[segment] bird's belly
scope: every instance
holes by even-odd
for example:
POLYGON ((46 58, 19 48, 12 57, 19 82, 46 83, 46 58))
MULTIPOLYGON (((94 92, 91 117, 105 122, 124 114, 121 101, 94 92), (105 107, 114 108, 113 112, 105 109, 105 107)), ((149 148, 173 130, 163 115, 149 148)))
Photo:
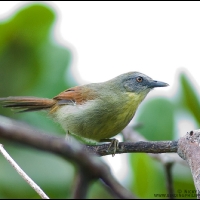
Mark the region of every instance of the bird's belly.
POLYGON ((96 106, 94 102, 90 102, 90 107, 88 108, 87 104, 74 106, 72 105, 65 105, 58 109, 56 113, 56 121, 58 121, 65 130, 80 137, 90 139, 96 141, 103 139, 112 137, 116 135, 127 126, 127 125, 133 117, 136 109, 131 109, 131 107, 127 105, 123 107, 122 105, 117 106, 121 109, 114 109, 112 105, 104 107, 104 106, 100 107, 96 106))

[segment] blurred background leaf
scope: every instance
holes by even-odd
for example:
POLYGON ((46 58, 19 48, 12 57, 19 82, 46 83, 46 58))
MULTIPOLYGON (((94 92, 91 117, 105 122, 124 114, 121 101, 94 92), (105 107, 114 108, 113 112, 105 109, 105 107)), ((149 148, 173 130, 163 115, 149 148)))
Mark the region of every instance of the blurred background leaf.
MULTIPOLYGON (((71 55, 70 50, 66 47, 61 46, 57 44, 52 37, 52 30, 55 19, 55 14, 52 9, 42 4, 32 4, 25 7, 19 11, 10 18, 5 20, 0 23, 0 78, 1 82, 0 87, 0 96, 27 96, 52 97, 56 95, 63 90, 72 85, 65 78, 66 71, 69 66, 71 59, 71 55)), ((53 155, 38 151, 19 145, 1 141, 7 150, 17 162, 34 181, 52 198, 63 198, 70 197, 74 171, 73 165, 53 155)), ((39 197, 13 169, 1 155, 0 158, 1 167, 0 176, 0 197, 7 198, 37 198, 39 197)), ((1 114, 14 118, 19 119, 41 129, 44 129, 50 132, 64 133, 59 126, 55 124, 43 114, 35 112, 35 113, 14 114, 9 110, 0 108, 1 114)))
POLYGON ((181 93, 179 97, 179 102, 183 109, 190 112, 194 117, 194 118, 198 123, 199 126, 200 124, 200 103, 199 92, 196 90, 195 89, 193 85, 189 79, 186 75, 187 74, 181 73, 180 76, 181 87, 180 89, 181 93))
POLYGON ((138 123, 142 124, 142 126, 139 130, 139 131, 146 139, 151 140, 173 140, 174 122, 174 109, 173 105, 170 100, 162 98, 159 98, 152 100, 147 103, 144 104, 142 109, 143 111, 138 117, 137 122, 138 120, 138 123))
POLYGON ((159 194, 166 193, 165 186, 165 182, 162 180, 165 180, 164 174, 164 170, 162 169, 162 165, 156 161, 152 159, 146 154, 142 154, 138 153, 140 154, 135 154, 131 155, 131 163, 133 171, 133 177, 132 182, 131 189, 134 193, 135 194, 141 198, 155 198, 154 194, 158 193, 159 194))

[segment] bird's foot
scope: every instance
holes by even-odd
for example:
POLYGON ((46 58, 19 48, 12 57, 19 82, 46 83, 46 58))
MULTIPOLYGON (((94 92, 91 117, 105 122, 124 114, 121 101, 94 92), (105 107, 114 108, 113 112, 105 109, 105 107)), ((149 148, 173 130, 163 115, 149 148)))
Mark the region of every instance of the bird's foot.
POLYGON ((103 139, 99 141, 102 142, 110 142, 109 146, 107 150, 107 153, 109 151, 112 146, 113 148, 112 158, 113 156, 114 158, 117 149, 119 148, 119 141, 117 139, 113 138, 114 139, 103 139))

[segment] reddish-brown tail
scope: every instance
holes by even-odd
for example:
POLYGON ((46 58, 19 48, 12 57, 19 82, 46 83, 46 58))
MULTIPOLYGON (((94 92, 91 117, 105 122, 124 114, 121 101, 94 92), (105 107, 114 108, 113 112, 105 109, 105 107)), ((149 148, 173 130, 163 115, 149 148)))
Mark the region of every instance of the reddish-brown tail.
POLYGON ((56 100, 44 98, 30 97, 25 97, 21 96, 23 97, 14 97, 0 98, 0 104, 2 104, 4 108, 5 107, 9 107, 15 109, 19 112, 35 111, 40 110, 51 108, 56 102, 54 101, 56 100))

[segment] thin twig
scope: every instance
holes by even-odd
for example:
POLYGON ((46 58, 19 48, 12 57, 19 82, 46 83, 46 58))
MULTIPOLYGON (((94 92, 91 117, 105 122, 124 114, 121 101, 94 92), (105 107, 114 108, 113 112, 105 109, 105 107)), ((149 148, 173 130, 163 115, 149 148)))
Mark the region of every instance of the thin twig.
POLYGON ((11 157, 6 151, 3 147, 2 143, 1 145, 0 143, 0 151, 2 154, 12 166, 19 174, 34 190, 38 193, 41 198, 45 199, 49 199, 49 198, 41 189, 26 173, 22 170, 19 166, 11 157))
POLYGON ((166 186, 168 191, 169 197, 170 199, 174 199, 174 190, 173 186, 172 173, 172 168, 174 163, 168 163, 163 166, 165 166, 166 182, 166 186))

